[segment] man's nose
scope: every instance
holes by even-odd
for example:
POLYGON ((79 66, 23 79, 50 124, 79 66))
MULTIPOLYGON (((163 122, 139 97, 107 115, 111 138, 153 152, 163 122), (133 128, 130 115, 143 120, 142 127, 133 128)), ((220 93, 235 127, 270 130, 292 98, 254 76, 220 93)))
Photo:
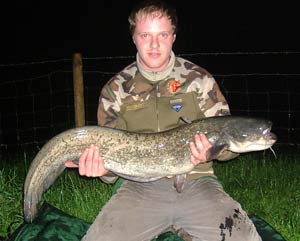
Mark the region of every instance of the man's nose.
POLYGON ((158 48, 159 46, 159 41, 157 36, 153 36, 151 39, 151 43, 150 43, 152 48, 158 48))

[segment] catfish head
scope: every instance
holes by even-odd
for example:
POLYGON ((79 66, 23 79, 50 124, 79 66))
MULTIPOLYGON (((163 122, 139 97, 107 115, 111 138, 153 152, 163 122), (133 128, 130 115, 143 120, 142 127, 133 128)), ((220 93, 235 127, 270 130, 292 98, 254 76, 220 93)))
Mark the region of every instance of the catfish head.
POLYGON ((268 149, 278 140, 275 134, 271 132, 272 122, 269 120, 258 118, 247 118, 239 117, 241 118, 236 118, 228 121, 224 127, 222 137, 228 146, 228 150, 238 153, 243 153, 247 152, 258 151, 268 149))
POLYGON ((272 122, 269 120, 259 118, 237 117, 227 116, 223 118, 223 124, 219 123, 221 127, 218 134, 213 136, 209 140, 213 143, 213 147, 211 149, 208 154, 209 158, 212 159, 216 158, 222 151, 227 150, 236 153, 244 153, 248 152, 259 151, 271 148, 273 144, 278 140, 275 134, 271 132, 272 122))

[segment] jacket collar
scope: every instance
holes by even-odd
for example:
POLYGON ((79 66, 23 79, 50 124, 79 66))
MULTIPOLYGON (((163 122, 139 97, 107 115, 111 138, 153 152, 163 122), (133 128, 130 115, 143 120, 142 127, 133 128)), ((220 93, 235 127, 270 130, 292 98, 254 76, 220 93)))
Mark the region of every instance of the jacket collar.
POLYGON ((144 69, 140 62, 139 56, 138 54, 136 55, 137 65, 139 72, 147 79, 151 82, 155 83, 161 80, 167 78, 165 77, 169 76, 174 67, 175 61, 175 55, 173 51, 172 51, 170 55, 170 60, 167 67, 162 71, 158 72, 154 72, 148 71, 144 69))

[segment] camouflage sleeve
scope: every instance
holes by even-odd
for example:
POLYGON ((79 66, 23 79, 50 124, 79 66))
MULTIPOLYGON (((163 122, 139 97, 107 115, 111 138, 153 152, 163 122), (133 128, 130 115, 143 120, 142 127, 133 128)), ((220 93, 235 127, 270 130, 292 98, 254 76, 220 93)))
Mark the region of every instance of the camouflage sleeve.
POLYGON ((199 107, 202 112, 206 117, 217 116, 230 115, 230 112, 229 107, 225 98, 221 92, 219 87, 217 83, 211 75, 207 74, 203 76, 201 77, 203 78, 198 78, 198 81, 193 81, 193 87, 195 92, 196 90, 198 101, 199 107))
MULTIPOLYGON (((99 100, 97 116, 98 121, 98 125, 103 126, 114 128, 116 128, 117 124, 117 120, 118 114, 117 110, 118 106, 116 99, 113 93, 110 89, 109 86, 104 86, 101 92, 99 100)), ((118 176, 112 176, 112 173, 109 173, 109 175, 100 177, 101 180, 105 183, 112 184, 116 182, 118 178, 118 176)), ((100 152, 101 154, 101 149, 100 152)))
POLYGON ((120 87, 117 83, 113 81, 109 81, 103 88, 100 95, 99 100, 97 116, 98 124, 99 126, 103 126, 113 128, 122 129, 126 129, 126 124, 120 116, 119 114, 121 106, 121 100, 118 96, 117 94, 116 94, 120 87))
MULTIPOLYGON (((197 93, 199 107, 206 117, 230 115, 230 112, 228 104, 219 87, 216 81, 211 75, 207 73, 207 74, 203 75, 201 79, 199 79, 199 83, 194 83, 195 89, 197 93)), ((220 161, 225 161, 230 160, 237 157, 238 154, 227 151, 223 151, 217 159, 220 161)))
MULTIPOLYGON (((118 88, 117 84, 112 81, 110 81, 102 88, 101 93, 99 99, 98 110, 97 115, 98 125, 113 128, 119 128, 124 129, 126 128, 122 128, 122 121, 119 121, 119 112, 121 103, 118 100, 116 95, 114 91, 114 89, 118 89, 118 88)), ((103 176, 99 178, 105 183, 112 184, 116 182, 118 178, 119 177, 111 173, 110 172, 107 176, 103 176)))
MULTIPOLYGON (((228 104, 219 87, 215 80, 211 77, 213 80, 213 87, 211 91, 208 91, 208 97, 206 103, 208 103, 207 108, 205 113, 209 114, 207 115, 214 114, 215 116, 219 115, 223 116, 224 115, 230 115, 230 110, 228 104), (211 108, 208 107, 212 106, 211 107, 211 108)), ((217 160, 221 161, 225 161, 230 160, 235 158, 240 155, 239 154, 231 152, 232 151, 224 151, 224 152, 220 154, 217 160)))

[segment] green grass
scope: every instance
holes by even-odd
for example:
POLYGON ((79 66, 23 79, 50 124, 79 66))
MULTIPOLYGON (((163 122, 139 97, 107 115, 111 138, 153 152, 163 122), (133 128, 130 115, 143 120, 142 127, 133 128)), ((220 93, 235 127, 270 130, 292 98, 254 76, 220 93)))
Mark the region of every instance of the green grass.
MULTIPOLYGON (((105 184, 98 178, 88 178, 80 177, 76 170, 66 170, 43 196, 43 200, 44 200, 52 204, 71 215, 84 219, 85 221, 92 222, 103 205, 108 201, 112 194, 112 185, 105 184)), ((0 237, 8 237, 23 221, 23 209, 22 205, 23 201, 23 188, 24 182, 29 165, 27 160, 20 160, 29 158, 18 157, 17 160, 8 160, 0 162, 0 237)))
POLYGON ((248 154, 240 156, 237 160, 226 163, 221 163, 216 166, 216 174, 222 182, 226 191, 235 199, 239 201, 248 214, 256 214, 265 220, 285 237, 289 241, 300 241, 300 169, 299 156, 282 154, 276 160, 273 156, 260 154, 248 154))
POLYGON ((11 169, 5 169, 1 168, 0 171, 0 237, 7 236, 7 234, 12 232, 22 221, 21 203, 22 193, 22 187, 23 177, 20 177, 17 170, 13 168, 11 169))
MULTIPOLYGON (((255 214, 261 217, 282 234, 287 241, 300 241, 300 171, 299 154, 283 154, 286 152, 281 152, 277 159, 270 155, 260 152, 252 154, 244 154, 232 161, 221 163, 216 163, 215 168, 216 173, 223 184, 226 191, 235 199, 240 202, 244 209, 250 214, 255 214)), ((76 170, 68 170, 63 173, 59 179, 48 191, 43 197, 43 199, 69 214, 83 219, 91 223, 101 208, 111 196, 111 185, 104 184, 97 178, 85 178, 79 177, 76 170)), ((22 203, 22 199, 23 185, 30 158, 23 156, 12 160, 2 160, 0 164, 0 237, 6 237, 10 234, 23 222, 22 203)))

